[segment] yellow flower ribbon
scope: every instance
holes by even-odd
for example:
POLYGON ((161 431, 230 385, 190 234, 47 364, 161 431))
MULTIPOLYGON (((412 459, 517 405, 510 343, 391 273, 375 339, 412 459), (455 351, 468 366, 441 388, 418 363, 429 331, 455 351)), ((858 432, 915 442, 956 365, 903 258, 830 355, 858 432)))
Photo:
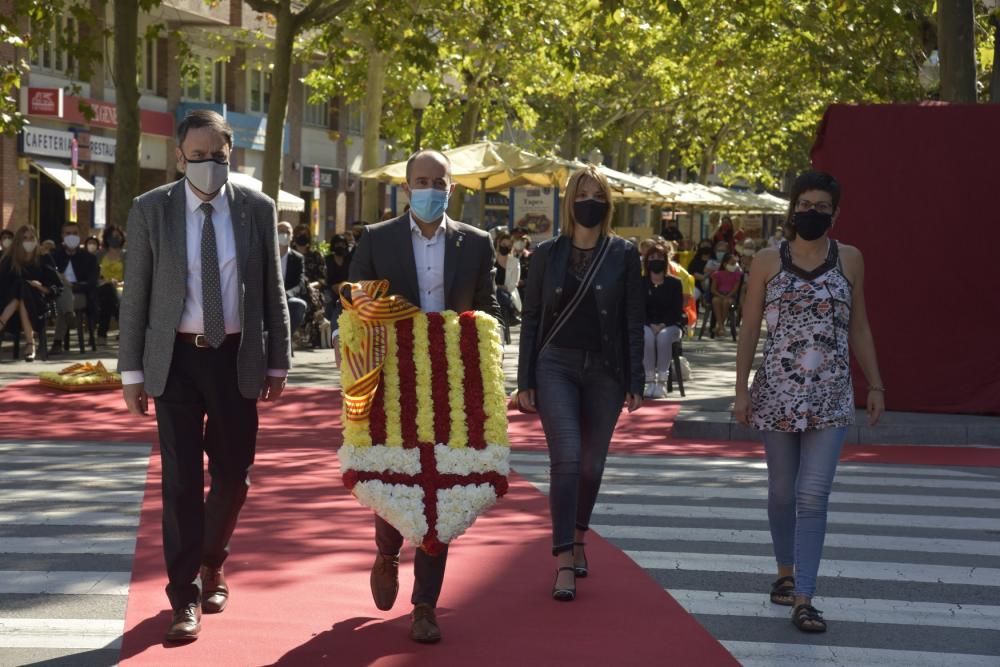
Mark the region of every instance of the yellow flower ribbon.
POLYGON ((340 296, 344 309, 344 314, 359 321, 361 332, 359 340, 343 340, 344 348, 343 358, 354 380, 344 391, 345 414, 348 421, 366 421, 369 417, 372 403, 379 384, 387 350, 387 325, 398 321, 412 318, 422 311, 400 296, 387 296, 390 284, 387 280, 341 284, 340 296))

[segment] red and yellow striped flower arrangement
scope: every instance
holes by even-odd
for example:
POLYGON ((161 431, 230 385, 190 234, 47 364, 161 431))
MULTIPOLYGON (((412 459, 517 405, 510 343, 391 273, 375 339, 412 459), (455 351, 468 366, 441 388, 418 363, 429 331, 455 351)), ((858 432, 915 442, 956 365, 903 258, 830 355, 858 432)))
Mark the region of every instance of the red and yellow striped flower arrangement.
POLYGON ((501 365, 502 347, 496 320, 483 312, 424 313, 400 297, 387 297, 388 281, 369 281, 346 286, 351 298, 342 297, 344 312, 339 321, 342 350, 341 378, 344 397, 344 443, 339 451, 344 484, 363 505, 371 508, 416 545, 433 554, 467 530, 477 517, 506 493, 509 464, 505 392, 501 365))

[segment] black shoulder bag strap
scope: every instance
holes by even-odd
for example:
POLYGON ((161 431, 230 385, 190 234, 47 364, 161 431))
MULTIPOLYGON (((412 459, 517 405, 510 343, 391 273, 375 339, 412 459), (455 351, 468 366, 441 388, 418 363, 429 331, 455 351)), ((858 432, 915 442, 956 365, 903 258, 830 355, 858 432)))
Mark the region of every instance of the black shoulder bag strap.
POLYGON ((552 328, 546 335, 540 348, 539 353, 547 347, 563 326, 570 318, 582 301, 586 293, 590 288, 600 268, 607 256, 610 248, 610 237, 605 237, 601 245, 597 250, 593 261, 581 281, 579 288, 553 324, 552 328))

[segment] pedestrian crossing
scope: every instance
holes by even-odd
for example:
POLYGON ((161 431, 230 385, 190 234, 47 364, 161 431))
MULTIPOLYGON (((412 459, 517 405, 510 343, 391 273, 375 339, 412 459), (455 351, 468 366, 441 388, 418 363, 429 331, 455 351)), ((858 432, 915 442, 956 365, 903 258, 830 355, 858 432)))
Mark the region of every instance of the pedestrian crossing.
MULTIPOLYGON (((744 665, 775 667, 798 665, 830 667, 844 665, 984 667, 1000 665, 1000 470, 987 468, 951 468, 890 464, 842 463, 831 496, 827 538, 815 602, 830 624, 825 635, 804 635, 790 624, 790 608, 770 604, 767 593, 776 571, 767 519, 766 465, 762 460, 709 457, 609 456, 591 528, 618 546, 649 573, 744 665)), ((514 451, 511 466, 543 492, 548 492, 548 462, 546 453, 514 451)), ((600 576, 600 564, 590 563, 595 576, 600 576)))
POLYGON ((28 665, 44 661, 77 666, 114 664, 118 662, 136 538, 150 452, 150 444, 71 442, 0 442, 0 665, 28 665))

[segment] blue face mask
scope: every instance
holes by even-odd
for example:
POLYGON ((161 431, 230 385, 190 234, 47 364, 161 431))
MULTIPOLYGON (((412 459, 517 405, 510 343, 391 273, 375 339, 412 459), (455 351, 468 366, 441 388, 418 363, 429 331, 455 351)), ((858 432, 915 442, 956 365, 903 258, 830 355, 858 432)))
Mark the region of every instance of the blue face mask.
POLYGON ((449 194, 448 190, 428 189, 418 189, 410 191, 410 202, 411 210, 418 219, 424 222, 434 222, 443 216, 448 204, 449 194))

